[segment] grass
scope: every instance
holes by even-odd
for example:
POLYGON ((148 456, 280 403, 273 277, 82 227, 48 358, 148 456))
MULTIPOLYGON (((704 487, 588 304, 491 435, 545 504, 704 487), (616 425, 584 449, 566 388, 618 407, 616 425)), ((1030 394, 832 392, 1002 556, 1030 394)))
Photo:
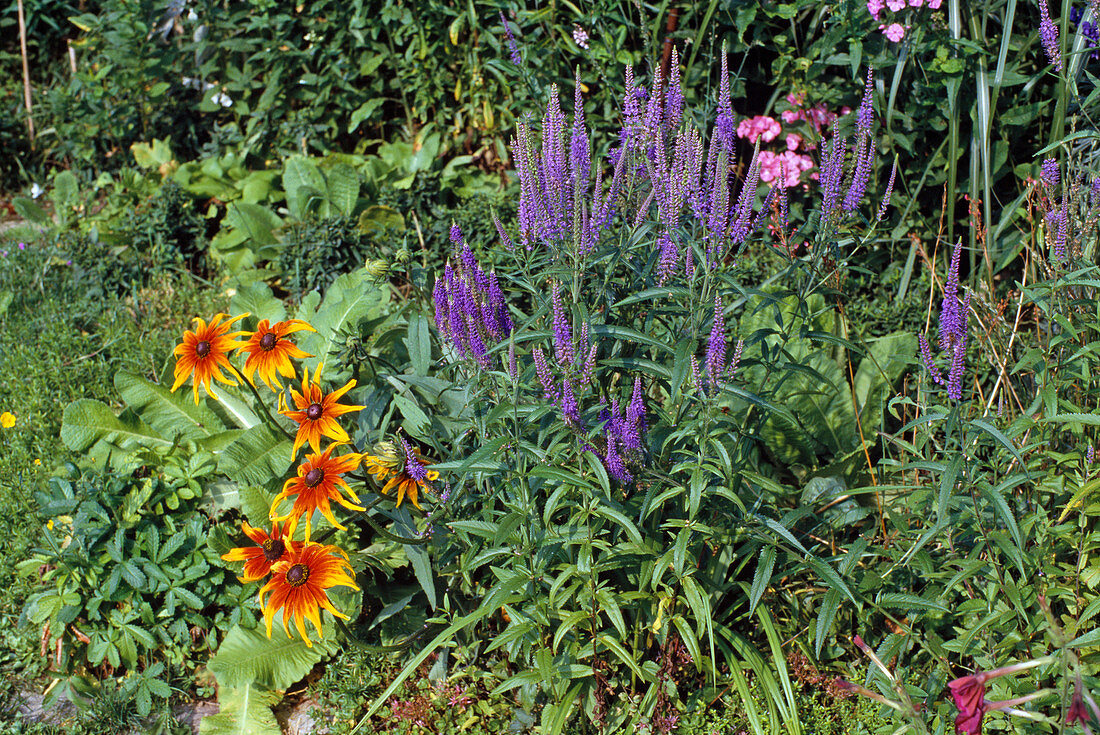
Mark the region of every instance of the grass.
MULTIPOLYGON (((91 398, 118 404, 112 376, 121 369, 152 376, 158 373, 191 314, 205 313, 226 298, 194 283, 188 276, 163 275, 126 295, 86 298, 58 244, 32 232, 14 230, 0 237, 0 411, 9 411, 18 418, 14 427, 0 430, 4 451, 0 455, 0 505, 7 511, 0 515, 0 555, 7 559, 23 560, 40 535, 34 495, 58 465, 74 458, 58 439, 64 407, 77 398, 91 398)), ((0 691, 8 692, 0 702, 1 708, 22 688, 34 689, 30 682, 43 674, 50 663, 41 653, 41 632, 21 624, 22 602, 36 586, 36 580, 15 574, 15 564, 0 565, 0 586, 9 592, 0 598, 0 691)), ((51 732, 49 726, 13 732, 51 732)), ((103 721, 102 715, 93 713, 81 720, 103 721)), ((118 696, 102 698, 117 705, 118 696)))

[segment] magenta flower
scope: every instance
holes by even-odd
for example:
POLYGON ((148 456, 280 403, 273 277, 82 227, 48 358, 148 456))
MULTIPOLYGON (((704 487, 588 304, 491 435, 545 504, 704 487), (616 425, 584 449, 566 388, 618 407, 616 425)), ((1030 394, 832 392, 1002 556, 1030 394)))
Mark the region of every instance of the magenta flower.
POLYGON ((971 675, 956 679, 947 683, 959 713, 955 720, 956 732, 966 735, 980 735, 982 718, 986 712, 1009 708, 1043 695, 1046 692, 1038 692, 1009 700, 990 702, 985 701, 985 684, 991 679, 1011 674, 1048 663, 1049 659, 1045 658, 1018 663, 988 671, 978 671, 971 675))
POLYGON ((905 33, 905 28, 900 24, 894 23, 880 27, 886 37, 892 42, 896 43, 901 41, 904 37, 905 33))
POLYGON ((879 16, 885 6, 884 0, 868 0, 867 4, 868 12, 875 20, 880 20, 879 16))
POLYGON ((886 3, 887 7, 893 12, 898 12, 906 7, 906 0, 887 0, 886 3))

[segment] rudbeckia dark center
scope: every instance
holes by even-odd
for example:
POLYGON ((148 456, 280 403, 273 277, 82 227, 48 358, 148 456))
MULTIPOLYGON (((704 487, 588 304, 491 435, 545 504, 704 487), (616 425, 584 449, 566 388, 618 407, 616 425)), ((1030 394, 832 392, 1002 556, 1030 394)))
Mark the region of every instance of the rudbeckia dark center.
POLYGON ((262 547, 265 560, 272 563, 281 558, 285 550, 285 543, 280 539, 273 539, 269 538, 263 542, 262 547))
POLYGON ((324 471, 320 468, 312 468, 305 475, 306 486, 311 488, 316 486, 321 483, 324 478, 324 471))
POLYGON ((285 576, 287 583, 293 587, 297 587, 303 585, 308 580, 310 571, 307 565, 303 564, 296 564, 287 571, 285 576))
POLYGON ((276 345, 277 337, 273 332, 267 332, 260 338, 259 343, 262 350, 267 351, 273 350, 276 345))
POLYGON ((308 406, 306 413, 307 418, 315 421, 321 418, 323 414, 323 408, 321 404, 317 403, 313 403, 308 406))
POLYGON ((198 342, 195 347, 195 354, 200 358, 205 358, 211 353, 211 346, 209 341, 204 340, 198 342))

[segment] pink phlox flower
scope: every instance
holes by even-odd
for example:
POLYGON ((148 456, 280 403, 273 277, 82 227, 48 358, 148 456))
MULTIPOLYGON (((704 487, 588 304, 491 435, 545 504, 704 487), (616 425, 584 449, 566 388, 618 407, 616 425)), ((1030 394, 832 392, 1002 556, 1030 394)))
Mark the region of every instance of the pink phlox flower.
POLYGON ((779 123, 771 117, 758 115, 748 119, 742 120, 737 129, 737 136, 743 138, 748 138, 751 143, 756 143, 759 138, 765 143, 769 143, 777 137, 782 129, 779 123))
POLYGON ((828 128, 837 117, 837 114, 829 110, 823 102, 807 110, 807 119, 815 128, 819 132, 824 128, 828 128))
POLYGON ((940 8, 942 0, 928 0, 928 8, 935 10, 940 8))
POLYGON ((885 0, 868 0, 867 4, 868 12, 876 21, 881 19, 879 16, 885 6, 885 0))
POLYGON ((924 4, 924 0, 909 0, 909 5, 912 7, 920 7, 924 4))
POLYGON ((801 183, 801 172, 811 169, 814 165, 813 158, 789 150, 778 154, 768 151, 762 151, 759 156, 760 178, 762 182, 767 183, 778 180, 784 188, 794 188, 801 183))
POLYGON ((902 40, 905 34, 905 29, 901 24, 895 23, 892 24, 880 26, 880 30, 882 30, 885 36, 892 42, 896 43, 902 40))
POLYGON ((907 3, 906 0, 886 0, 886 4, 889 9, 893 12, 898 12, 905 8, 907 3))
POLYGON ((801 136, 794 133, 792 133, 787 135, 785 140, 788 151, 796 151, 801 145, 803 140, 801 136))
POLYGON ((781 113, 781 118, 784 123, 791 124, 795 123, 804 118, 804 113, 800 110, 786 110, 781 113))

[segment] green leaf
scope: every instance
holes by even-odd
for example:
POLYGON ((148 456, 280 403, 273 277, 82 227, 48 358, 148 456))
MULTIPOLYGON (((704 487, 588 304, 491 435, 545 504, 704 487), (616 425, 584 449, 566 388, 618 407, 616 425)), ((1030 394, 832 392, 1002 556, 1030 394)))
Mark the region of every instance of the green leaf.
POLYGON ((627 666, 637 677, 643 681, 651 681, 652 677, 648 676, 645 671, 641 668, 622 644, 614 638, 606 634, 602 634, 597 637, 597 642, 601 643, 627 666))
POLYGON ((256 281, 239 288, 233 296, 230 305, 230 312, 234 314, 250 313, 252 317, 258 320, 266 319, 272 324, 284 320, 286 316, 285 308, 281 300, 274 297, 270 287, 264 281, 256 281))
MULTIPOLYGON (((335 347, 342 333, 354 330, 362 319, 381 316, 389 298, 389 291, 368 274, 364 267, 339 276, 328 289, 322 302, 316 309, 316 314, 298 315, 315 328, 316 332, 301 332, 300 347, 314 356, 309 364, 313 370, 328 358, 329 354, 335 347)), ((325 373, 332 380, 337 380, 338 375, 325 373)))
POLYGON ((224 686, 219 687, 218 696, 220 712, 216 714, 204 716, 200 724, 199 735, 281 735, 281 729, 276 719, 272 708, 281 698, 278 694, 263 690, 251 684, 235 688, 224 686))
POLYGON ((301 155, 293 155, 286 160, 282 180, 289 211, 294 218, 301 220, 306 218, 306 214, 311 204, 311 200, 327 189, 324 175, 316 165, 306 157, 301 155))
POLYGON ((841 601, 841 595, 839 590, 835 588, 827 590, 817 616, 815 635, 815 656, 820 657, 821 649, 826 637, 831 630, 841 601))
POLYGON ((357 172, 345 164, 338 164, 327 170, 327 193, 328 203, 335 209, 338 214, 349 216, 354 212, 358 200, 361 183, 357 172))
POLYGON ((776 556, 776 550, 774 546, 766 546, 762 551, 758 560, 749 596, 749 612, 753 612, 771 580, 776 556))
POLYGON ((195 404, 191 393, 186 391, 172 393, 169 389, 123 370, 115 375, 114 384, 124 401, 154 430, 165 437, 179 436, 187 440, 197 440, 222 430, 223 426, 217 415, 203 404, 195 404))
POLYGON ((117 417, 109 406, 93 399, 80 399, 68 405, 63 413, 60 437, 67 447, 76 452, 83 452, 99 441, 105 441, 121 448, 152 447, 169 448, 173 443, 159 435, 130 411, 117 417))
POLYGON ((49 216, 44 209, 31 199, 26 197, 17 196, 11 200, 11 204, 21 218, 40 226, 49 226, 53 224, 49 216))
POLYGON ((316 642, 311 648, 303 639, 288 637, 282 627, 276 624, 269 639, 260 629, 247 630, 237 625, 232 628, 220 646, 216 655, 210 659, 208 667, 215 676, 220 687, 245 687, 254 683, 274 689, 285 689, 303 677, 326 655, 331 653, 331 647, 325 642, 316 642))
POLYGON ((946 613, 951 611, 940 603, 912 595, 897 593, 888 593, 878 597, 877 602, 881 607, 904 610, 935 610, 946 613))
POLYGON ((433 610, 437 605, 435 582, 428 554, 424 546, 408 544, 403 547, 411 564, 415 575, 433 610))
POLYGON ((292 443, 282 434, 265 425, 258 425, 248 430, 225 449, 219 458, 219 470, 241 485, 265 485, 273 480, 285 478, 292 463, 292 443))
POLYGON ((431 347, 429 323, 427 318, 422 314, 417 314, 408 321, 407 336, 405 342, 408 350, 414 373, 418 375, 426 376, 431 362, 431 347))

